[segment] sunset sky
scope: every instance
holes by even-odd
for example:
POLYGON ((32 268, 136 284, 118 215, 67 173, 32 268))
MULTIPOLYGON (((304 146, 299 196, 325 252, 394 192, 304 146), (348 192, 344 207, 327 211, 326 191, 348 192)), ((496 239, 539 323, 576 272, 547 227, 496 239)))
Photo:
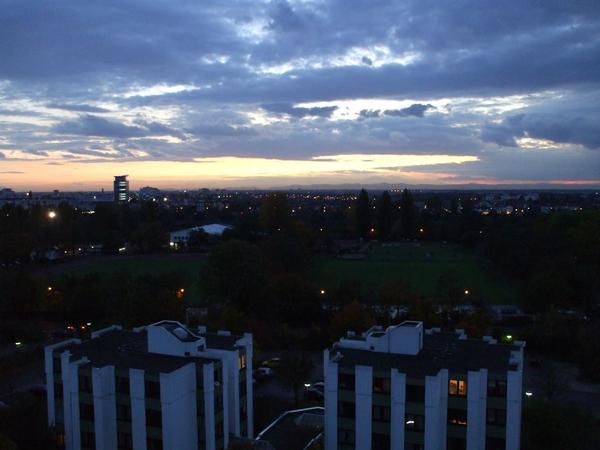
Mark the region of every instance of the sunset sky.
POLYGON ((113 175, 129 173, 133 188, 149 185, 165 188, 231 187, 267 187, 306 184, 390 183, 405 184, 540 184, 600 186, 600 2, 596 0, 455 0, 352 1, 168 0, 63 1, 0 0, 0 188, 75 190, 110 188, 113 175))

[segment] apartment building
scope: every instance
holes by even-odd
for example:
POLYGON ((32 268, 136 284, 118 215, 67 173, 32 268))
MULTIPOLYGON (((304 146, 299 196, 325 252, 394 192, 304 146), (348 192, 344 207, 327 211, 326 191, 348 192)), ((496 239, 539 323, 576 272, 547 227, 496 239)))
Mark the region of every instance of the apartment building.
POLYGON ((325 399, 325 450, 518 450, 520 446, 523 356, 524 342, 500 344, 490 337, 470 340, 461 329, 453 333, 442 332, 438 329, 424 330, 422 322, 407 321, 387 328, 374 327, 359 335, 350 332, 324 353, 325 399))
POLYGON ((127 331, 116 325, 94 332, 89 340, 72 339, 45 347, 45 366, 47 389, 48 423, 56 432, 57 442, 67 450, 222 450, 227 448, 232 436, 253 438, 252 367, 252 335, 234 336, 227 332, 208 333, 204 326, 192 331, 176 321, 164 321, 127 331))

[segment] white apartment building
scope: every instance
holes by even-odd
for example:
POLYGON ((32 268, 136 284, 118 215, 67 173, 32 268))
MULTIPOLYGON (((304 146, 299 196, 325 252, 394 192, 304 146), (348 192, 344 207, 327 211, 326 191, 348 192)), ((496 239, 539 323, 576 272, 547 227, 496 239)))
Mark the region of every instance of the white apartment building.
POLYGON ((424 330, 422 322, 406 321, 398 325, 386 328, 374 327, 359 336, 351 332, 324 352, 325 399, 325 450, 519 450, 522 394, 523 352, 525 343, 517 341, 510 344, 500 344, 490 337, 470 340, 461 329, 451 333, 442 332, 438 329, 424 330))
POLYGON ((89 340, 72 339, 45 347, 48 418, 49 425, 54 428, 58 443, 68 450, 225 450, 232 436, 253 438, 252 335, 234 336, 227 332, 208 333, 203 326, 194 332, 176 321, 163 321, 128 331, 115 326, 94 332, 89 340))

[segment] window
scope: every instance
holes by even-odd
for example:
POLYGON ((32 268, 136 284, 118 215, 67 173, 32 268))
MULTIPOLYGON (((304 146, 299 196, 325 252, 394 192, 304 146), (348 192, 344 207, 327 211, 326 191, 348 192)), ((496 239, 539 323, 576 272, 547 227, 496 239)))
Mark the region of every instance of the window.
POLYGON ((486 437, 486 445, 485 449, 488 450, 505 450, 506 442, 505 444, 505 439, 492 437, 486 437))
POLYGON ((157 428, 161 428, 162 424, 161 411, 157 410, 153 410, 147 409, 146 412, 146 422, 147 426, 149 426, 157 428))
POLYGON ((55 382, 54 385, 54 397, 60 399, 62 399, 63 395, 63 387, 62 383, 58 382, 55 382))
POLYGON ((491 425, 506 426, 506 410, 502 409, 498 409, 488 408, 486 416, 486 423, 491 425))
POLYGON ((339 417, 354 418, 355 416, 355 403, 353 402, 343 401, 339 401, 338 404, 338 413, 339 417))
POLYGON ((160 383, 156 381, 145 380, 145 397, 148 398, 156 399, 160 399, 160 383))
POLYGON ((390 448, 390 436, 385 434, 377 433, 373 433, 372 436, 372 450, 389 450, 390 448))
POLYGON ((405 419, 405 429, 408 431, 424 431, 424 416, 420 415, 410 414, 406 414, 405 419))
POLYGON ((129 378, 125 377, 117 376, 116 379, 116 391, 119 393, 126 394, 130 394, 129 378))
POLYGON ((118 421, 129 422, 131 421, 131 410, 129 406, 127 405, 121 404, 117 404, 117 419, 118 421))
POLYGON ((390 391, 390 378, 373 377, 373 392, 384 393, 389 393, 390 391))
POLYGON ((462 438, 454 437, 448 437, 447 440, 447 450, 466 450, 466 439, 462 438))
POLYGON ((421 385, 412 385, 406 384, 406 402, 414 402, 423 403, 425 400, 425 386, 421 385))
POLYGON ((246 368, 246 355, 244 354, 240 354, 239 359, 239 370, 242 370, 246 368))
POLYGON ((355 389, 355 378, 354 374, 340 373, 339 372, 338 379, 338 384, 340 389, 353 390, 355 389))
POLYGON ((163 446, 162 441, 163 440, 159 439, 148 438, 147 441, 147 450, 163 450, 163 446))
POLYGON ((94 420, 94 409, 93 405, 85 403, 80 403, 80 418, 81 420, 92 421, 94 420))
POLYGON ((374 421, 383 422, 389 422, 390 420, 390 407, 387 406, 373 405, 372 410, 372 417, 374 421))
POLYGON ((117 434, 117 438, 118 448, 122 450, 129 450, 133 448, 132 443, 132 435, 128 433, 118 432, 117 434))
POLYGON ((467 394, 467 382, 463 380, 451 379, 449 381, 449 395, 452 396, 466 396, 467 394))
POLYGON ((349 444, 353 445, 355 442, 355 434, 353 430, 338 429, 338 442, 342 444, 349 444))
POLYGON ((506 397, 506 392, 507 386, 505 380, 488 380, 487 393, 488 396, 497 397, 506 397))
POLYGON ((79 375, 79 391, 82 392, 92 392, 92 387, 91 380, 90 376, 86 375, 79 375))
POLYGON ((91 449, 95 449, 95 434, 92 432, 87 432, 83 431, 85 432, 81 432, 81 447, 84 448, 91 449))
POLYGON ((451 409, 449 408, 447 412, 448 419, 448 423, 454 425, 463 426, 467 426, 467 414, 466 410, 458 409, 451 409))

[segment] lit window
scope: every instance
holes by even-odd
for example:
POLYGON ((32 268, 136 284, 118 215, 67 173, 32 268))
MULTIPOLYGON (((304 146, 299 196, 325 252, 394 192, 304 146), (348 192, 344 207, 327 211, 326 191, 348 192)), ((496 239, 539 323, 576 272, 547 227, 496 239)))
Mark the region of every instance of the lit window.
POLYGON ((449 382, 449 395, 454 396, 466 396, 467 394, 467 384, 465 380, 450 379, 449 382))
POLYGON ((239 370, 246 368, 246 356, 245 354, 241 354, 239 358, 239 370))

